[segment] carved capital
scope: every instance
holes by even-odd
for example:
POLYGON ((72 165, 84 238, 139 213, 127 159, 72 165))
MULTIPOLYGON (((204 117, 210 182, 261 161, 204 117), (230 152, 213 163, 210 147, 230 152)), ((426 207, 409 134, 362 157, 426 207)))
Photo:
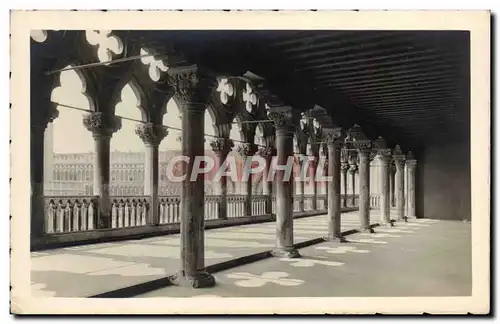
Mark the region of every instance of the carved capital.
POLYGON ((399 145, 396 145, 393 151, 393 158, 396 164, 404 162, 405 158, 406 158, 404 154, 399 145))
POLYGON ((227 138, 217 138, 210 142, 210 146, 211 146, 213 151, 217 154, 227 154, 234 147, 234 143, 231 139, 227 138))
POLYGON ((135 132, 141 139, 146 145, 151 145, 158 146, 161 142, 168 134, 167 126, 160 125, 152 123, 143 123, 136 126, 135 132))
POLYGON ((45 130, 48 124, 54 121, 59 116, 59 112, 55 105, 53 104, 49 104, 47 110, 39 114, 33 114, 30 121, 32 129, 33 128, 38 128, 42 130, 45 130))
POLYGON ((342 128, 323 128, 324 138, 328 146, 331 146, 340 147, 344 140, 344 135, 342 131, 342 128))
POLYGON ((409 151, 406 157, 406 165, 409 167, 415 167, 417 163, 417 161, 412 152, 410 151, 409 151))
POLYGON ((345 162, 341 162, 341 170, 343 173, 347 173, 347 172, 350 168, 350 167, 349 163, 345 162))
POLYGON ((246 143, 239 145, 237 149, 237 152, 243 157, 253 156, 257 151, 257 145, 256 145, 252 143, 246 143))
POLYGON ((121 129, 122 125, 121 118, 117 116, 104 114, 101 112, 93 112, 83 117, 83 125, 92 133, 93 137, 111 137, 113 133, 121 129))
POLYGON ((191 66, 189 67, 175 68, 169 69, 168 74, 169 72, 168 83, 174 88, 176 96, 182 106, 180 108, 205 110, 209 98, 216 85, 216 79, 213 77, 203 72, 196 66, 191 66))
POLYGON ((390 148, 388 148, 386 141, 381 137, 379 136, 373 143, 373 145, 375 149, 378 156, 383 158, 387 159, 391 156, 391 152, 392 153, 390 148))
POLYGON ((274 156, 276 156, 277 152, 276 148, 270 146, 266 146, 264 147, 260 147, 258 150, 258 154, 262 157, 266 158, 270 158, 274 156))
POLYGON ((272 107, 266 106, 267 111, 267 117, 273 121, 276 129, 277 134, 293 135, 293 121, 292 108, 287 106, 282 106, 272 107))
POLYGON ((352 146, 356 149, 357 149, 359 153, 365 154, 369 154, 371 151, 372 144, 371 142, 364 133, 359 125, 355 125, 350 129, 349 133, 350 137, 352 140, 352 146))

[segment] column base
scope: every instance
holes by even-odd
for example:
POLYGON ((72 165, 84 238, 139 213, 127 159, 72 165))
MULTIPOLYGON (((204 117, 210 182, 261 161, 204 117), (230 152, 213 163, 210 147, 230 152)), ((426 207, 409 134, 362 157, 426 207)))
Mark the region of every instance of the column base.
POLYGON ((301 256, 298 251, 298 250, 292 247, 293 248, 275 248, 271 253, 271 255, 275 257, 286 258, 300 258, 301 256))
POLYGON ((375 231, 371 228, 362 228, 358 230, 360 231, 358 232, 363 233, 375 233, 375 231))
POLYGON ((346 243, 349 242, 344 236, 340 235, 335 235, 337 236, 328 236, 323 238, 325 241, 330 242, 346 243))
POLYGON ((173 285, 186 287, 199 288, 206 288, 215 286, 216 282, 214 277, 209 273, 205 271, 201 271, 193 275, 186 275, 184 270, 180 270, 177 274, 173 275, 168 278, 173 285))
POLYGON ((391 220, 387 222, 383 222, 379 225, 382 227, 394 227, 394 222, 395 221, 391 220))

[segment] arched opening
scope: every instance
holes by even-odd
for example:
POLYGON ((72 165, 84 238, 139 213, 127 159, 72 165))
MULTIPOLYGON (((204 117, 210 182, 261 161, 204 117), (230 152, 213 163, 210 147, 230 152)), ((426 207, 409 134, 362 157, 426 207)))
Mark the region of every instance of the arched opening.
POLYGON ((92 186, 92 179, 78 181, 66 170, 75 170, 79 164, 77 158, 81 155, 91 157, 94 147, 92 135, 83 125, 83 118, 86 114, 85 110, 91 110, 91 102, 85 94, 85 79, 75 70, 67 70, 60 73, 60 86, 54 88, 51 94, 51 100, 55 103, 60 103, 56 107, 59 112, 58 118, 48 125, 45 131, 44 146, 44 194, 50 196, 83 196, 87 195, 86 187, 92 186))
MULTIPOLYGON (((240 117, 237 116, 232 122, 229 137, 234 143, 234 148, 228 155, 235 159, 237 171, 238 179, 240 179, 242 173, 243 165, 243 160, 237 151, 237 147, 242 144, 244 140, 242 132, 242 126, 240 117)), ((228 194, 240 194, 244 188, 241 188, 242 182, 238 181, 237 183, 233 183, 233 185, 227 187, 228 191, 228 194)))
MULTIPOLYGON (((167 166, 170 160, 175 156, 181 155, 182 118, 181 113, 176 103, 172 97, 167 103, 164 116, 162 121, 163 125, 168 127, 168 135, 161 141, 159 148, 159 183, 158 192, 159 196, 180 196, 181 190, 181 183, 171 181, 167 175, 167 166)), ((175 163, 173 170, 174 175, 181 176, 181 163, 175 163)), ((141 172, 140 177, 145 176, 141 172)))
MULTIPOLYGON (((113 134, 110 145, 110 171, 119 170, 118 175, 115 179, 110 179, 110 188, 117 187, 121 187, 127 185, 137 188, 137 192, 143 195, 144 189, 144 183, 139 181, 130 182, 125 170, 133 170, 139 168, 144 168, 145 145, 135 131, 138 124, 137 120, 143 120, 140 105, 140 100, 129 83, 121 90, 121 101, 115 106, 115 115, 122 117, 122 126, 120 130, 113 134)), ((131 194, 131 191, 125 191, 125 194, 131 194)))

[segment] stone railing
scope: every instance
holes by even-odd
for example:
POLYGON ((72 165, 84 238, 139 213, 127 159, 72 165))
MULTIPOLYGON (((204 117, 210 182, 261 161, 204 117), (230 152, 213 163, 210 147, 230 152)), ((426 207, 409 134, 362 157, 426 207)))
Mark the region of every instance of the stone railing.
POLYGON ((45 226, 44 231, 46 234, 57 233, 84 231, 92 230, 96 228, 98 213, 98 197, 89 196, 87 197, 53 196, 47 196, 44 198, 45 202, 45 226))
POLYGON ((227 195, 227 212, 228 218, 244 217, 245 215, 245 209, 246 195, 227 195))
POLYGON ((272 213, 275 214, 276 212, 276 195, 272 195, 271 204, 272 202, 272 213))
POLYGON ((370 208, 375 209, 379 209, 380 207, 380 196, 378 195, 371 195, 370 198, 370 208))
POLYGON ((159 224, 169 224, 180 223, 181 205, 181 196, 166 196, 164 197, 159 197, 159 224))
MULTIPOLYGON (((316 199, 316 208, 319 210, 323 210, 327 209, 327 195, 325 194, 317 194, 316 199)), ((312 194, 311 196, 310 203, 309 205, 305 204, 305 211, 312 210, 312 194)))
POLYGON ((265 195, 252 195, 252 216, 266 215, 266 205, 268 197, 265 195))
POLYGON ((119 228, 128 227, 143 226, 147 224, 148 212, 150 208, 150 196, 124 196, 120 197, 111 197, 111 228, 119 228))
POLYGON ((216 195, 205 195, 204 214, 205 220, 219 219, 219 212, 220 208, 219 207, 221 203, 221 197, 216 195))

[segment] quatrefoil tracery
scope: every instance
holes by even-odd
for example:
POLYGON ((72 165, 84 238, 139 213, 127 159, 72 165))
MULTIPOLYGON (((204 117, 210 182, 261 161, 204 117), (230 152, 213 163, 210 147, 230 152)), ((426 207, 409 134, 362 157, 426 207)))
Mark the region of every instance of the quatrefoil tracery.
POLYGON ((254 92, 250 84, 248 82, 246 85, 246 90, 243 90, 243 101, 245 102, 246 110, 250 113, 252 113, 253 109, 254 106, 257 105, 257 96, 254 92))
POLYGON ((141 47, 140 53, 141 57, 141 61, 144 65, 148 66, 148 73, 151 79, 156 82, 160 80, 162 72, 167 72, 169 68, 163 61, 164 60, 158 60, 149 52, 145 49, 141 47))
POLYGON ((229 100, 229 98, 233 96, 234 94, 234 89, 232 84, 228 82, 228 78, 221 78, 218 83, 218 86, 216 90, 218 92, 220 92, 220 97, 221 101, 223 104, 227 104, 229 100))
POLYGON ((97 55, 100 62, 108 62, 112 60, 113 54, 117 55, 122 53, 124 48, 122 42, 119 37, 111 35, 112 30, 86 30, 86 38, 89 44, 97 46, 97 55))

